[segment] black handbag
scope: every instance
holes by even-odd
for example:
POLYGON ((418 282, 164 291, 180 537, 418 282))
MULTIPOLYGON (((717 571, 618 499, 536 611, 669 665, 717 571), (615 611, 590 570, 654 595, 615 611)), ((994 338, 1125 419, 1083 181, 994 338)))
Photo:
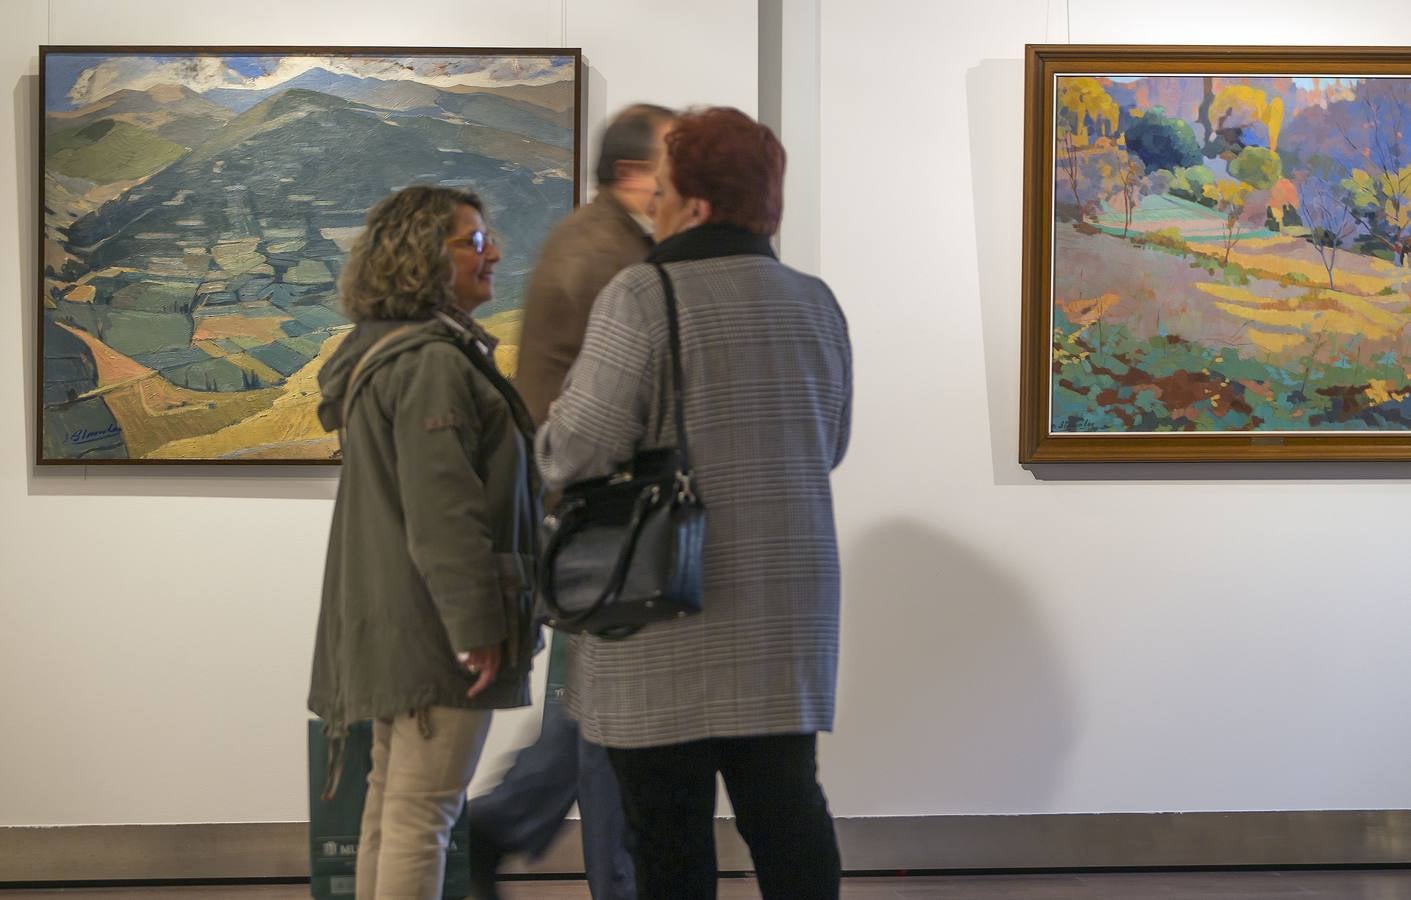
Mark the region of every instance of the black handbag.
POLYGON ((656 264, 664 289, 669 335, 677 447, 642 451, 611 475, 575 482, 565 488, 555 513, 547 517, 538 580, 541 616, 551 628, 572 633, 587 633, 606 638, 625 638, 648 624, 689 616, 702 610, 705 508, 694 492, 683 406, 683 382, 678 318, 674 287, 664 267, 656 264))

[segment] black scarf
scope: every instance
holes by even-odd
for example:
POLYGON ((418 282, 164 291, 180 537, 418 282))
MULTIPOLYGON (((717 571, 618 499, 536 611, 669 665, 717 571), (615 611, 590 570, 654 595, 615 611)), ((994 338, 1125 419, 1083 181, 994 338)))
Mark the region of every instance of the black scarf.
POLYGON ((680 232, 664 240, 656 246, 647 258, 647 262, 662 263, 705 259, 741 255, 763 255, 772 259, 776 258, 768 236, 757 234, 737 226, 719 223, 707 223, 680 232))

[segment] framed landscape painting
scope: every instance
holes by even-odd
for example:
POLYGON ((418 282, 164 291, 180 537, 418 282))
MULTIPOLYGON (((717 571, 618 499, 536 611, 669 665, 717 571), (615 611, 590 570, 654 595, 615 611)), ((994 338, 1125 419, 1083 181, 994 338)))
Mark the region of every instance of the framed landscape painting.
POLYGON ((1024 463, 1159 460, 1411 460, 1411 50, 1384 48, 1029 46, 1026 75, 1024 278, 1020 461, 1024 463))
POLYGON ((40 463, 329 463, 337 461, 337 437, 324 432, 316 418, 318 370, 352 326, 340 308, 336 284, 343 258, 372 204, 393 190, 416 182, 473 188, 486 203, 486 219, 503 247, 495 299, 476 313, 502 342, 496 353, 503 368, 513 370, 523 287, 542 238, 575 203, 579 152, 581 59, 577 50, 324 48, 41 47, 39 246, 41 279, 36 461, 40 463))

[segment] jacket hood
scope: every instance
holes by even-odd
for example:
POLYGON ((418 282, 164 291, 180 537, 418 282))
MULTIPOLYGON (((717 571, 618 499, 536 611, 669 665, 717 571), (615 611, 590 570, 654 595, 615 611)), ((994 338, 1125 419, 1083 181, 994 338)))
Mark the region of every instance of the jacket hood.
POLYGON ((343 426, 343 410, 349 396, 359 390, 371 374, 403 352, 433 341, 455 342, 454 334, 438 320, 370 320, 357 324, 320 370, 318 380, 321 396, 317 411, 320 422, 327 431, 335 431, 343 426), (363 356, 388 334, 403 328, 407 329, 378 350, 358 374, 357 383, 352 383, 353 374, 363 356))

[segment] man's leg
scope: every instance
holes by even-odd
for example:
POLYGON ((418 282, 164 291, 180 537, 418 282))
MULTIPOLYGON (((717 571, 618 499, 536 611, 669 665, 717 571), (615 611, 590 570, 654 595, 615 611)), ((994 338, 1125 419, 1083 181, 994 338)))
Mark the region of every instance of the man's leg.
POLYGON ((520 750, 502 782, 487 794, 475 798, 470 802, 469 818, 472 831, 490 840, 503 852, 523 853, 533 856, 543 853, 557 834, 569 810, 578 797, 578 728, 560 703, 546 703, 540 734, 535 742, 520 750))
POLYGON ((588 884, 594 900, 636 900, 634 864, 629 847, 628 830, 622 806, 621 792, 606 749, 579 738, 579 804, 582 817, 582 838, 588 884))

